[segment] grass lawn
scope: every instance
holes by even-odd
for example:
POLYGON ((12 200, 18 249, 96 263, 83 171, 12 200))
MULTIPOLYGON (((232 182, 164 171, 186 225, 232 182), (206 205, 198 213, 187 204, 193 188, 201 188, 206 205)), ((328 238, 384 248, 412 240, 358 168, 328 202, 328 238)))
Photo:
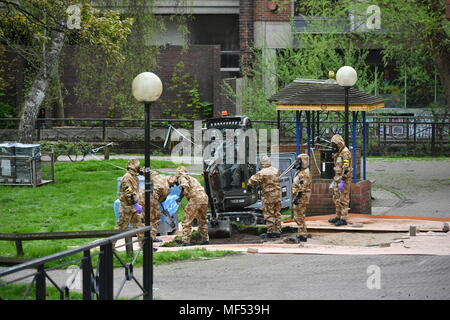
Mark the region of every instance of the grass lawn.
MULTIPOLYGON (((127 159, 114 159, 106 161, 59 162, 55 163, 55 173, 56 183, 47 184, 36 188, 15 186, 0 186, 0 233, 58 232, 69 231, 114 229, 115 223, 113 204, 117 197, 117 178, 123 175, 124 171, 111 165, 112 164, 122 167, 126 167, 127 159)), ((69 240, 33 241, 23 241, 25 257, 36 258, 67 250, 68 246, 76 246, 94 241, 94 239, 67 239, 69 240)), ((180 254, 174 253, 155 253, 154 258, 155 264, 166 263, 172 261, 212 255, 209 251, 187 250, 193 252, 180 254)), ((0 256, 7 257, 17 256, 14 242, 8 241, 0 241, 0 256)), ((169 161, 151 160, 151 169, 166 168, 175 168, 179 165, 169 161)), ((180 219, 184 216, 180 207, 179 215, 180 219)), ((183 199, 182 207, 186 206, 186 199, 183 199)), ((126 260, 125 253, 119 254, 126 260)), ((221 252, 216 255, 222 255, 227 253, 221 252)))
MULTIPOLYGON (((0 298, 8 300, 23 300, 23 296, 28 288, 28 284, 12 284, 4 287, 0 287, 0 298)), ((46 300, 60 300, 60 293, 55 287, 51 286, 46 286, 46 300)), ((70 292, 70 300, 82 300, 82 294, 75 292, 70 292)), ((35 300, 35 285, 34 284, 25 300, 35 300)))

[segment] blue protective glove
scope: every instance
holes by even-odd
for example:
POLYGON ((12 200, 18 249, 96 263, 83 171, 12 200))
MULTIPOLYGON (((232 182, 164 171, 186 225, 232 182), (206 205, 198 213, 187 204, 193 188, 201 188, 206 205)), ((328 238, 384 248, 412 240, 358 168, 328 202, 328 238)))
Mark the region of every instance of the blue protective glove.
POLYGON ((344 180, 341 180, 339 183, 338 187, 340 192, 343 192, 344 190, 344 180))
POLYGON ((140 203, 135 203, 134 206, 137 212, 138 213, 142 213, 143 210, 142 209, 141 205, 138 204, 140 203))

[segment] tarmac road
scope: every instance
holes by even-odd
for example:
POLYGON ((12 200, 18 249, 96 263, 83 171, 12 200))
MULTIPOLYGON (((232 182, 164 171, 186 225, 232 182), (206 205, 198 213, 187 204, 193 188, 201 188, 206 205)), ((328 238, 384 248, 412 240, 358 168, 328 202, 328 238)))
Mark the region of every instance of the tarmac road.
MULTIPOLYGON (((221 258, 178 262, 154 267, 154 299, 159 300, 360 300, 396 300, 431 299, 435 300, 450 299, 450 256, 388 255, 330 255, 276 254, 240 254, 221 258)), ((120 298, 130 298, 142 293, 133 281, 127 281, 121 293, 120 298)), ((66 270, 57 270, 48 272, 52 279, 60 285, 66 284, 70 273, 66 270)), ((114 269, 114 294, 115 296, 124 278, 124 269, 114 269)), ((135 268, 134 275, 142 284, 142 268, 135 268)), ((32 271, 23 271, 13 277, 24 276, 32 271)), ((11 280, 11 275, 2 280, 11 280)))
POLYGON ((154 288, 158 288, 154 293, 155 299, 188 299, 201 300, 214 299, 233 300, 246 299, 253 300, 266 299, 270 300, 347 299, 367 299, 371 300, 386 299, 450 299, 450 256, 391 256, 387 255, 377 256, 299 255, 245 254, 213 260, 183 262, 154 267, 154 288), (377 289, 377 283, 375 279, 377 268, 367 270, 371 266, 379 266, 379 279, 380 289, 377 289), (372 289, 368 289, 367 282, 371 285, 372 289))

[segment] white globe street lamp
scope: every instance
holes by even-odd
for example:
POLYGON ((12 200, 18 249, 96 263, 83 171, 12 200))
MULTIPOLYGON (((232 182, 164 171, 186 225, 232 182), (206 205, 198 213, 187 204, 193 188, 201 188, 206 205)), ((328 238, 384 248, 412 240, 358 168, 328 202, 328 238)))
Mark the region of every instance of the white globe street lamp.
POLYGON ((342 66, 337 72, 336 76, 336 80, 338 84, 344 87, 350 87, 354 85, 356 83, 357 79, 357 73, 355 69, 350 66, 342 66))
MULTIPOLYGON (((144 139, 145 147, 145 226, 151 226, 150 215, 150 200, 152 189, 150 175, 150 105, 161 96, 163 88, 160 78, 152 72, 143 72, 136 76, 132 83, 132 92, 137 101, 144 103, 145 111, 145 135, 144 139)), ((143 259, 143 285, 145 292, 143 296, 144 300, 153 300, 153 240, 149 231, 144 232, 143 259)))
POLYGON ((355 69, 350 66, 343 66, 337 71, 336 76, 336 81, 340 86, 344 87, 345 95, 345 121, 344 138, 346 146, 348 147, 349 141, 349 125, 348 127, 349 119, 349 100, 348 102, 349 89, 356 83, 357 79, 357 73, 355 69))
POLYGON ((135 77, 132 83, 132 92, 134 97, 140 102, 153 102, 157 100, 161 96, 163 88, 162 83, 159 77, 155 74, 151 72, 143 72, 135 77))

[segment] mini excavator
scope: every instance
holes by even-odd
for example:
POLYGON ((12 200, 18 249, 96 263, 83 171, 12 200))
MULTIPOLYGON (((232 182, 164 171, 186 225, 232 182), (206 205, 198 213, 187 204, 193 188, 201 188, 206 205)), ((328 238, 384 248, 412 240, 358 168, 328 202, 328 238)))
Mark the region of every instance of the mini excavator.
POLYGON ((249 131, 252 127, 251 120, 245 116, 226 116, 218 118, 211 118, 206 121, 206 129, 216 129, 219 136, 223 136, 222 140, 212 137, 210 141, 204 142, 203 176, 205 181, 205 189, 209 198, 210 210, 208 217, 208 225, 210 236, 215 237, 229 237, 231 233, 230 221, 233 221, 249 225, 259 223, 264 223, 263 217, 260 211, 249 207, 258 201, 258 189, 247 187, 247 181, 256 171, 256 153, 249 149, 257 146, 251 142, 253 132, 249 131), (225 138, 232 133, 231 138, 225 138), (231 159, 226 157, 231 153, 231 159))

